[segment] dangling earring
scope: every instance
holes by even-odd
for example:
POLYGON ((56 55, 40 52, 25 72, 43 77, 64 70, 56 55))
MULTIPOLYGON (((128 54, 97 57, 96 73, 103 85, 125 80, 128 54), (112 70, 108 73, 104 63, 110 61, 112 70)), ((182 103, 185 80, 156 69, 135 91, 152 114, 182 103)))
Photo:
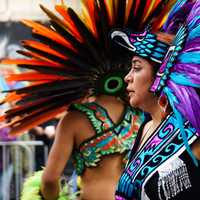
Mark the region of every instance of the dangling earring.
POLYGON ((158 105, 160 106, 161 110, 161 116, 163 120, 167 115, 168 113, 167 114, 168 102, 167 97, 165 95, 161 95, 158 100, 158 105))

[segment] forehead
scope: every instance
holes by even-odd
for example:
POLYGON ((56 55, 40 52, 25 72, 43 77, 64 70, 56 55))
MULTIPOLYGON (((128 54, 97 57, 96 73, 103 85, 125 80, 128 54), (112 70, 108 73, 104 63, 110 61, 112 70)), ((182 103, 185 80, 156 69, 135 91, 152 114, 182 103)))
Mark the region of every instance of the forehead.
POLYGON ((136 63, 141 65, 142 67, 147 68, 152 68, 153 67, 152 63, 145 59, 139 56, 133 56, 132 60, 132 64, 136 63))
POLYGON ((137 62, 135 61, 142 62, 148 62, 146 60, 141 57, 137 56, 134 55, 132 58, 132 62, 137 62))

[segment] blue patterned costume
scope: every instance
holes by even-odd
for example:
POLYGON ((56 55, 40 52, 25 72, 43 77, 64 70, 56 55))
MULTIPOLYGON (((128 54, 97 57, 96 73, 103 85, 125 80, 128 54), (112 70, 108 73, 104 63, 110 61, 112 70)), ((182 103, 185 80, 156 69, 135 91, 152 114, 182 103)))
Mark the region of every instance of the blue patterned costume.
MULTIPOLYGON (((146 122, 141 126, 129 161, 120 179, 116 193, 116 200, 131 200, 135 199, 150 200, 164 200, 168 199, 173 200, 180 200, 189 199, 190 196, 196 194, 200 195, 200 192, 197 186, 200 176, 200 166, 196 168, 190 156, 187 154, 186 149, 175 115, 172 113, 166 117, 157 129, 142 147, 138 151, 138 146, 140 142, 143 128, 146 122), (195 170, 195 174, 191 174, 195 170)), ((184 122, 184 128, 187 134, 187 139, 190 144, 194 143, 197 139, 197 135, 196 131, 186 119, 184 122)))

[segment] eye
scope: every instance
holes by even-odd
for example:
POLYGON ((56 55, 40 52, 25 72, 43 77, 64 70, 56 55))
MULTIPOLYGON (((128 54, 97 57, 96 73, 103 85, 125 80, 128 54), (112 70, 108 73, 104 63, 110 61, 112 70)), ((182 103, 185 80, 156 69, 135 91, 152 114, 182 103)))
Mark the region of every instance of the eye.
POLYGON ((134 70, 136 72, 141 70, 141 68, 139 67, 134 67, 133 71, 134 70))
POLYGON ((137 65, 133 65, 135 66, 132 66, 132 70, 135 72, 137 72, 141 70, 141 66, 137 65))
POLYGON ((137 37, 137 40, 140 41, 144 40, 144 37, 137 37))

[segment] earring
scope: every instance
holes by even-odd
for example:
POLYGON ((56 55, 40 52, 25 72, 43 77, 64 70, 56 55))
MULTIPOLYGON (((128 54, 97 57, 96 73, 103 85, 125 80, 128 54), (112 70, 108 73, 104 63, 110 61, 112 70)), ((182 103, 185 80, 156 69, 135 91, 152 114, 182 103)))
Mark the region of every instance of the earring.
POLYGON ((161 110, 161 116, 163 120, 167 115, 168 101, 166 96, 165 95, 161 95, 158 100, 158 105, 160 106, 161 110))

